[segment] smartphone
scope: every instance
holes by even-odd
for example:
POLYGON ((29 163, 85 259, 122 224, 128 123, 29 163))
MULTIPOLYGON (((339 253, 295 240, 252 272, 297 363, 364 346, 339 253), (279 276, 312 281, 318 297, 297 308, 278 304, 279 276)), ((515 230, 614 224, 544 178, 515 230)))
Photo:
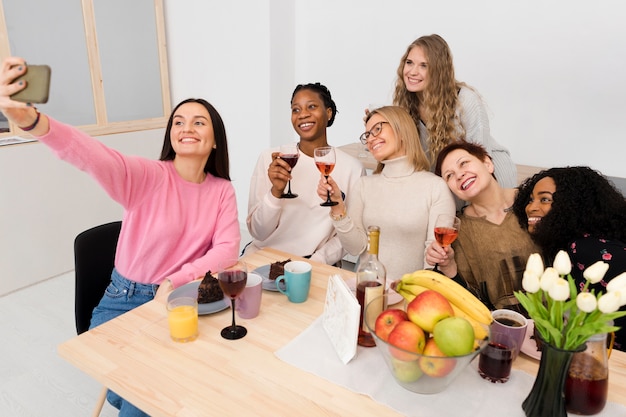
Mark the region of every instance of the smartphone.
POLYGON ((45 103, 48 101, 51 73, 51 68, 47 65, 28 65, 27 68, 26 73, 14 80, 14 82, 21 80, 26 81, 26 87, 22 90, 12 95, 10 99, 27 103, 45 103))

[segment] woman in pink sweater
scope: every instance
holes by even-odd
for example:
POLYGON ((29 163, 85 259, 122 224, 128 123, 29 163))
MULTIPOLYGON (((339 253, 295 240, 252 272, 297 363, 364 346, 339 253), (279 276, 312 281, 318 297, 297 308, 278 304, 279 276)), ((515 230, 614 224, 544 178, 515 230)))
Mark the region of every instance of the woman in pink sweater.
MULTIPOLYGON (((240 242, 240 233, 235 193, 229 177, 229 162, 226 133, 221 117, 212 105, 202 99, 188 99, 177 105, 170 116, 159 161, 123 155, 77 129, 59 122, 39 112, 31 105, 11 100, 9 96, 23 89, 25 85, 12 81, 27 70, 22 58, 5 58, 0 71, 0 109, 10 121, 36 137, 62 159, 91 175, 114 200, 123 206, 124 214, 111 282, 92 317, 91 327, 101 324, 154 298, 158 291, 158 298, 164 297, 173 289, 205 275, 208 270, 216 271, 219 259, 237 258, 240 242)), ((108 400, 120 410, 120 416, 146 415, 111 392, 108 400)))

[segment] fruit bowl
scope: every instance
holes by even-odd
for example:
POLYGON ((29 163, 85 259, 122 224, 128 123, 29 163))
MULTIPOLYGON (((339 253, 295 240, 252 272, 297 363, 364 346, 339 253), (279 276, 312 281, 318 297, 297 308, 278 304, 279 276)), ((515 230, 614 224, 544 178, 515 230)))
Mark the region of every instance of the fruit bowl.
MULTIPOLYGON (((413 352, 393 346, 376 335, 375 324, 378 314, 369 312, 371 306, 373 310, 380 305, 381 298, 385 298, 383 305, 387 306, 386 294, 373 300, 365 308, 365 324, 373 336, 376 344, 376 348, 383 357, 387 366, 397 383, 404 388, 410 391, 422 394, 431 394, 440 392, 446 389, 489 342, 489 326, 484 326, 488 337, 482 340, 475 339, 474 350, 463 356, 430 356, 413 352)), ((406 310, 406 302, 403 301, 395 305, 388 307, 406 310)))

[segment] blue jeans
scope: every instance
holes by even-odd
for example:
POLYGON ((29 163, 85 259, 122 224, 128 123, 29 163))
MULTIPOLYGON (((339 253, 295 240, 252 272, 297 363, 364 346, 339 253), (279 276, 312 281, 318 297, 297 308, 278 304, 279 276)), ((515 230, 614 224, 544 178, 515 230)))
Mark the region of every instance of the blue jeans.
MULTIPOLYGON (((93 328, 120 315, 133 309, 153 299, 159 286, 157 285, 136 283, 120 275, 115 268, 112 273, 111 282, 107 288, 103 297, 93 312, 90 327, 93 328)), ((119 417, 145 417, 150 415, 145 413, 115 393, 109 390, 107 393, 107 401, 116 408, 120 410, 119 417)))

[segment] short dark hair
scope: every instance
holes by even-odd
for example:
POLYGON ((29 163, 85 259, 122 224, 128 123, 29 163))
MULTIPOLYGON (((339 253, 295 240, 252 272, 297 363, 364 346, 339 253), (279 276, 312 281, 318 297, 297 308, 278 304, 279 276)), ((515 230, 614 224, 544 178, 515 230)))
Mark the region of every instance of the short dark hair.
POLYGON ((199 98, 189 98, 179 103, 173 110, 170 115, 165 133, 162 151, 161 150, 160 161, 174 160, 176 154, 171 144, 171 131, 174 115, 177 109, 183 105, 189 103, 198 103, 204 106, 207 110, 210 116, 214 134, 215 148, 211 153, 204 168, 204 173, 209 173, 213 176, 230 180, 229 171, 229 159, 227 141, 227 137, 223 121, 217 110, 206 100, 199 98))
POLYGON ((326 108, 330 108, 332 110, 332 114, 328 122, 327 127, 332 126, 336 115, 338 111, 335 103, 328 88, 317 81, 316 83, 301 84, 297 85, 292 94, 291 101, 292 102, 297 92, 301 90, 310 90, 315 92, 319 94, 326 108))

